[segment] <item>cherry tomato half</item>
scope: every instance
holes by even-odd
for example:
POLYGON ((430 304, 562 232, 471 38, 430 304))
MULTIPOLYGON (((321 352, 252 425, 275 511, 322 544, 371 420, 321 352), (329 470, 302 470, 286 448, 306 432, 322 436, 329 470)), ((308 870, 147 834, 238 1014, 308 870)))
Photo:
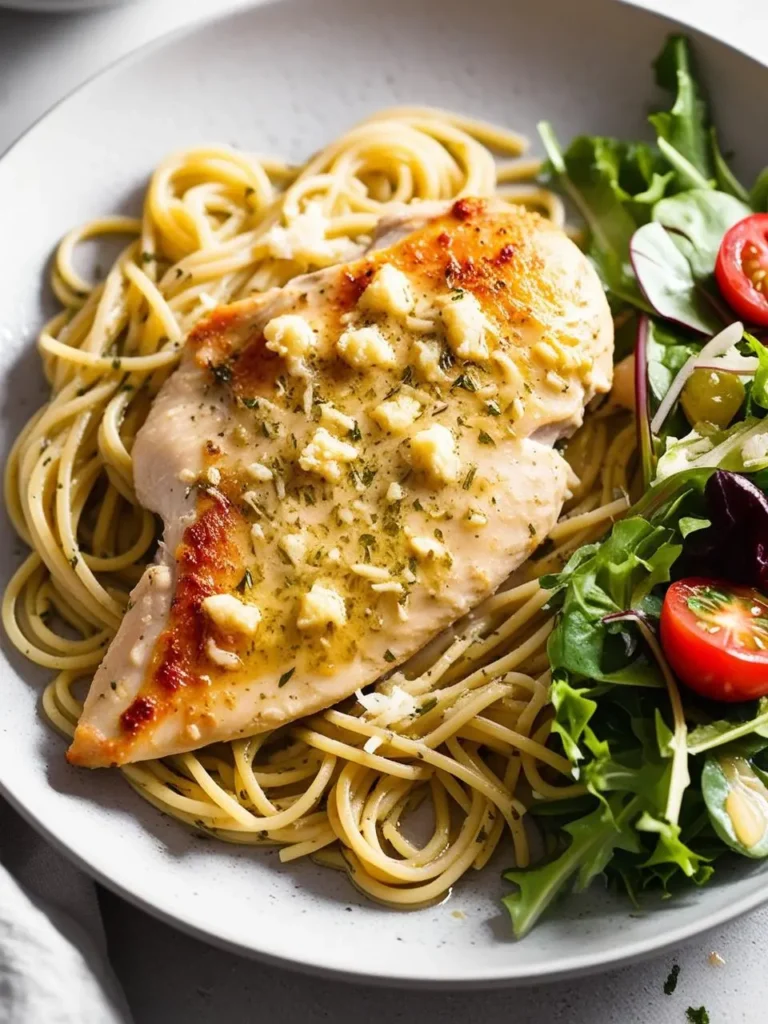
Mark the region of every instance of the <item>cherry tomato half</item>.
POLYGON ((725 235, 719 249, 715 270, 716 279, 723 296, 739 317, 755 324, 768 326, 768 214, 754 214, 742 220, 729 229, 725 235))
POLYGON ((693 577, 673 583, 667 591, 662 610, 660 628, 662 647, 670 664, 682 683, 703 696, 720 701, 735 702, 754 699, 768 694, 768 597, 751 588, 721 581, 693 577))

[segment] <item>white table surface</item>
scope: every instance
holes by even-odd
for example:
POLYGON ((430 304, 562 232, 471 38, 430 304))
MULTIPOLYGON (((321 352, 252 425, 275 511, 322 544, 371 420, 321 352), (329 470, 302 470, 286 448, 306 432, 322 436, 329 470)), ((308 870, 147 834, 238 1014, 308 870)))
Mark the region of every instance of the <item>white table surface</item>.
MULTIPOLYGON (((217 1024, 225 1020, 248 1022, 364 1024, 475 1024, 657 1024, 686 1024, 686 1007, 707 1005, 712 1024, 764 1024, 768 1019, 768 908, 685 946, 676 953, 619 971, 543 987, 481 993, 433 993, 381 990, 311 978, 261 965, 221 951, 163 925, 108 892, 101 895, 112 958, 139 1024, 217 1024), (673 996, 663 994, 663 985, 673 961, 680 965, 679 983, 673 996), (709 958, 714 950, 726 963, 713 967, 709 958)), ((121 55, 159 35, 208 14, 241 6, 245 0, 145 0, 122 7, 83 15, 29 15, 0 10, 0 152, 33 121, 73 87, 121 55)), ((637 0, 642 5, 673 14, 753 54, 768 63, 768 9, 764 0, 637 0)))

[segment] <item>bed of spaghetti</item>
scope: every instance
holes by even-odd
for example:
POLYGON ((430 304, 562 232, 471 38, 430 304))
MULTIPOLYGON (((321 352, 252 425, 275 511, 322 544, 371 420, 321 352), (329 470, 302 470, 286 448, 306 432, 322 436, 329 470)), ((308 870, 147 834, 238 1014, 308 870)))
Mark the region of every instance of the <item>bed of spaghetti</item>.
MULTIPOLYGON (((278 284, 332 260, 335 239, 365 244, 388 203, 494 194, 537 210, 564 225, 564 210, 558 197, 535 182, 540 163, 525 156, 526 139, 505 130, 430 109, 387 110, 357 127, 299 167, 215 145, 170 155, 152 174, 141 219, 108 216, 71 231, 57 249, 51 285, 63 308, 44 328, 37 342, 52 396, 21 432, 6 467, 5 501, 17 532, 31 549, 4 594, 3 621, 11 640, 30 660, 57 673, 43 695, 44 714, 69 737, 82 707, 76 693, 98 664, 157 541, 156 521, 137 503, 132 484, 131 447, 154 396, 175 365, 186 333, 211 307, 278 284), (289 229, 310 204, 320 204, 328 225, 325 238, 299 260, 275 257, 270 232, 277 224, 289 229), (99 284, 85 280, 75 265, 75 250, 84 239, 127 235, 127 245, 99 284)), ((375 900, 406 909, 439 901, 467 870, 484 866, 507 831, 517 866, 532 861, 526 811, 534 801, 561 799, 581 792, 566 758, 550 746, 546 641, 554 623, 537 576, 558 567, 583 542, 596 538, 628 507, 635 432, 629 417, 604 400, 567 445, 566 455, 581 481, 540 553, 499 592, 376 687, 386 694, 395 684, 421 700, 417 714, 384 726, 353 699, 277 731, 120 769, 137 792, 162 811, 227 842, 280 845, 283 862, 309 855, 348 872, 355 885, 375 900), (418 807, 421 835, 417 841, 411 822, 418 807)))

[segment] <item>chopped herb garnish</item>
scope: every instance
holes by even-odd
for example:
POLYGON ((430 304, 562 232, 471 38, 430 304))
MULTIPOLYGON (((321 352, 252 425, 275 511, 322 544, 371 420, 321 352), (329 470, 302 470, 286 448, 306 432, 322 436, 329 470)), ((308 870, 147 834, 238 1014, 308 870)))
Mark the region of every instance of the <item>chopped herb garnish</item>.
POLYGON ((157 260, 157 255, 147 251, 142 251, 140 258, 142 264, 147 264, 157 260))
POLYGON ((535 537, 537 533, 536 529, 534 525, 534 524, 529 522, 528 525, 528 530, 529 534, 531 537, 535 537))
POLYGON ((361 535, 359 539, 362 546, 366 548, 375 547, 376 543, 376 540, 374 536, 366 533, 361 535))
POLYGON ((441 370, 445 372, 454 365, 454 359, 452 354, 447 348, 443 347, 438 360, 438 364, 441 370))
POLYGON ((436 697, 432 696, 416 709, 414 713, 414 717, 418 717, 430 711, 437 706, 438 701, 436 697))
POLYGON ((451 297, 452 301, 457 301, 461 299, 464 295, 464 289, 460 288, 455 288, 451 297))
POLYGON ((414 372, 412 366, 408 365, 403 372, 401 378, 402 383, 408 385, 412 384, 414 372))
POLYGON ((114 692, 117 688, 117 684, 118 685, 116 680, 111 680, 110 685, 111 688, 114 692))
POLYGON ((248 398, 242 398, 243 405, 249 409, 254 409, 259 407, 259 398, 246 397, 248 398))
POLYGON ((418 498, 414 500, 413 504, 413 508, 418 511, 423 511, 423 506, 419 499, 418 498))
POLYGON ((442 542, 444 540, 444 536, 443 532, 439 528, 435 528, 434 531, 434 535, 438 540, 442 542))
POLYGON ((370 467, 366 467, 362 473, 362 482, 365 487, 369 486, 373 481, 378 471, 370 467))
POLYGON ((477 467, 473 465, 469 469, 463 481, 462 486, 464 490, 469 490, 471 487, 475 477, 477 471, 477 467))
POLYGON ((69 559, 69 563, 72 568, 75 569, 78 563, 78 556, 79 555, 75 554, 69 559))
POLYGON ((384 660, 390 663, 394 662, 396 659, 396 657, 388 648, 383 654, 384 660))
POLYGON ((666 995, 672 995, 677 986, 678 981, 678 977, 680 973, 680 966, 674 963, 663 986, 663 990, 666 995))
POLYGON ((481 430, 478 436, 478 442, 483 445, 495 446, 495 442, 491 436, 485 431, 481 430))
POLYGON ((218 384, 225 384, 231 381, 232 377, 232 370, 230 366, 225 363, 215 365, 211 364, 210 367, 211 372, 218 384))
POLYGON ((686 1017, 689 1023, 690 1024, 710 1024, 710 1017, 708 1012, 704 1006, 696 1008, 689 1006, 686 1010, 686 1017))
POLYGON ((492 400, 486 403, 486 409, 489 415, 496 417, 501 416, 501 410, 497 402, 492 400))
POLYGON ((487 838, 487 833, 485 829, 481 828, 476 837, 476 843, 481 844, 485 842, 487 838))
POLYGON ((281 675, 278 682, 278 688, 283 687, 291 678, 295 672, 295 666, 281 675))
POLYGON ((240 592, 244 592, 247 589, 251 589, 253 584, 253 578, 250 570, 246 569, 244 574, 241 580, 237 586, 237 588, 240 592))
POLYGON ((451 385, 451 389, 457 388, 461 388, 469 392, 475 392, 479 389, 477 383, 470 373, 462 373, 456 378, 451 385))
POLYGON ((112 361, 111 365, 113 370, 119 370, 122 364, 119 358, 115 357, 112 361))
POLYGON ((261 432, 265 438, 270 438, 271 434, 270 429, 266 421, 262 421, 261 426, 261 432))
POLYGON ((363 438, 359 426, 356 420, 354 425, 355 426, 348 431, 348 436, 351 441, 359 441, 363 438))

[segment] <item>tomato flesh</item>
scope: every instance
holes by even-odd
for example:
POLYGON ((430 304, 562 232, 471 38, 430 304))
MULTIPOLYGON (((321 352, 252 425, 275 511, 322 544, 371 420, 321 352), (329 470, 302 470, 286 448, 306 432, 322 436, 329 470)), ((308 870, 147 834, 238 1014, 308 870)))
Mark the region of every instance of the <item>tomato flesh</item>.
POLYGON ((673 583, 667 591, 662 610, 660 628, 662 646, 669 663, 681 682, 699 694, 714 700, 732 702, 751 700, 768 694, 768 597, 752 588, 714 580, 693 577, 673 583))
POLYGON ((723 296, 740 318, 761 326, 768 326, 768 214, 754 214, 737 223, 725 234, 718 253, 715 269, 716 279, 723 296))

